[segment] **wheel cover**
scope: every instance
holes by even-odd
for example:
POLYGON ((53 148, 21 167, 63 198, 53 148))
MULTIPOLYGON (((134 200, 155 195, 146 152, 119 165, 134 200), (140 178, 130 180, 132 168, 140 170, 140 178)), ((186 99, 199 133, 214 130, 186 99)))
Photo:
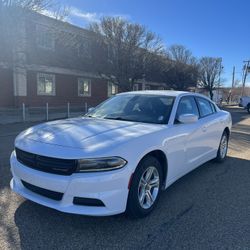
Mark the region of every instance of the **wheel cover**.
POLYGON ((156 167, 152 166, 149 166, 144 172, 141 177, 140 180, 138 188, 138 198, 140 205, 143 209, 147 209, 151 207, 154 203, 158 195, 160 182, 159 173, 156 167))
POLYGON ((225 158, 225 157, 227 153, 228 144, 228 140, 226 135, 223 135, 222 140, 221 138, 220 149, 220 155, 222 159, 225 158))

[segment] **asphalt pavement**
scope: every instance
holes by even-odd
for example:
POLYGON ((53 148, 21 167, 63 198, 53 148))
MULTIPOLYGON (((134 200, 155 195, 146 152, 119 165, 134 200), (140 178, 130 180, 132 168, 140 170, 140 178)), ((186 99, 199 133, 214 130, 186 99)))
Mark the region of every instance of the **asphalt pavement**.
POLYGON ((9 167, 9 157, 12 150, 15 136, 25 128, 33 125, 25 123, 6 125, 0 125, 0 249, 250 249, 250 114, 238 107, 227 107, 233 118, 233 128, 230 143, 230 147, 227 160, 222 164, 208 162, 182 178, 162 193, 158 206, 152 214, 146 218, 137 220, 130 219, 123 214, 117 216, 96 218, 62 213, 26 200, 10 191, 9 184, 11 177, 9 167))

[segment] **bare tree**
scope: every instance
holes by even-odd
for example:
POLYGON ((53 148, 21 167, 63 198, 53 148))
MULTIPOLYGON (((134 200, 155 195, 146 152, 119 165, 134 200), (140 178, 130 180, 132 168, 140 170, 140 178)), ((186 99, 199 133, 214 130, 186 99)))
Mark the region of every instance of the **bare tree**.
POLYGON ((221 58, 207 57, 202 57, 199 62, 199 86, 209 91, 210 97, 212 101, 213 97, 213 90, 214 90, 222 86, 221 83, 221 79, 220 79, 223 67, 222 66, 222 62, 221 58))
POLYGON ((166 54, 168 58, 166 65, 165 76, 167 83, 168 81, 170 87, 172 88, 180 90, 186 90, 190 87, 194 87, 197 85, 198 75, 198 66, 196 58, 193 55, 191 51, 184 46, 182 45, 173 45, 168 48, 166 54))
POLYGON ((169 58, 178 63, 190 65, 192 65, 196 63, 196 60, 191 51, 184 46, 182 45, 175 44, 175 45, 170 46, 167 52, 169 58))
POLYGON ((106 49, 106 53, 107 59, 106 63, 99 63, 100 66, 99 71, 106 74, 104 75, 111 81, 119 85, 122 91, 130 90, 133 83, 137 80, 147 78, 147 73, 149 65, 153 63, 155 59, 155 55, 162 55, 164 47, 161 39, 153 33, 147 30, 144 26, 128 22, 128 21, 118 17, 104 17, 100 23, 94 23, 90 25, 90 30, 96 33, 99 38, 104 50, 106 49))

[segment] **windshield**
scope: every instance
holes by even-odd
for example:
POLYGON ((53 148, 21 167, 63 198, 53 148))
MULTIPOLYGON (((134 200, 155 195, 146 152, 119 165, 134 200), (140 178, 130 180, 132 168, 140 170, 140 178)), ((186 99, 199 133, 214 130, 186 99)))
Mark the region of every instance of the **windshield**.
POLYGON ((148 95, 130 94, 125 95, 118 95, 109 99, 98 106, 93 110, 86 114, 87 118, 88 117, 119 120, 124 120, 128 121, 150 123, 163 124, 167 124, 172 109, 173 103, 175 98, 171 96, 155 95, 148 95))

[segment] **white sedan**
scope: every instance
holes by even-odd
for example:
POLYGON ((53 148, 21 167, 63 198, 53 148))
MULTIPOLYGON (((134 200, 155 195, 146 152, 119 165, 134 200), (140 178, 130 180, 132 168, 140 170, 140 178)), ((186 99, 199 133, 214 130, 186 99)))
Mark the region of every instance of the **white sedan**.
POLYGON ((15 192, 28 199, 45 206, 65 212, 96 216, 110 215, 127 212, 134 217, 143 217, 150 213, 157 204, 161 191, 168 187, 179 178, 206 162, 213 159, 222 162, 226 157, 231 126, 231 116, 228 112, 220 110, 214 103, 204 96, 193 93, 173 91, 138 91, 118 94, 104 102, 82 117, 50 122, 38 125, 28 129, 20 134, 15 141, 15 149, 10 157, 12 177, 10 186, 15 192))

